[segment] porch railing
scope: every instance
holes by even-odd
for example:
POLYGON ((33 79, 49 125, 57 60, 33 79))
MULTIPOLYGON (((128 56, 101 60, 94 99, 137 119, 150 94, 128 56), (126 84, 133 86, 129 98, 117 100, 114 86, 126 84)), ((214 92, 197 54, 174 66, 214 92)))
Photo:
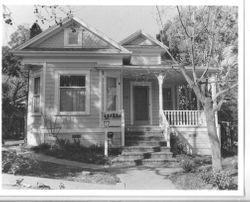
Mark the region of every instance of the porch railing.
POLYGON ((163 111, 168 122, 170 126, 194 126, 203 125, 204 123, 204 118, 203 111, 199 110, 165 110, 163 111))

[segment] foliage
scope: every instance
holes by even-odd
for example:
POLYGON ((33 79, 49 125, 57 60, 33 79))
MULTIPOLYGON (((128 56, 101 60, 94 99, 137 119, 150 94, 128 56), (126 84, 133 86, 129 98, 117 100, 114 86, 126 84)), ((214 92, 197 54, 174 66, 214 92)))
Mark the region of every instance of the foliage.
POLYGON ((31 26, 30 31, 30 39, 39 34, 43 31, 42 30, 39 25, 38 23, 35 23, 31 26))
POLYGON ((227 96, 233 88, 237 86, 237 73, 236 76, 232 73, 237 71, 238 65, 237 56, 238 48, 237 44, 238 32, 238 18, 237 7, 209 6, 187 6, 181 7, 177 6, 178 15, 170 22, 165 23, 168 26, 162 28, 161 34, 165 36, 169 42, 170 51, 166 51, 174 63, 174 67, 182 74, 188 84, 193 90, 199 101, 202 105, 205 113, 209 138, 211 143, 213 160, 213 168, 222 169, 221 160, 220 142, 217 135, 215 112, 219 111, 222 105, 228 102, 227 96), (221 71, 213 81, 210 80, 209 69, 215 68, 221 71), (213 85, 217 86, 217 91, 216 95, 212 95, 213 85), (203 67, 204 69, 202 73, 197 72, 197 67, 203 67), (191 70, 186 69, 187 66, 191 67, 191 70))
POLYGON ((25 107, 25 102, 27 94, 27 73, 23 72, 21 69, 20 59, 12 54, 9 47, 3 47, 2 52, 2 74, 3 72, 2 81, 2 105, 3 113, 2 111, 3 117, 3 138, 13 136, 14 131, 13 129, 13 125, 17 119, 24 117, 25 111, 26 105, 25 107))
POLYGON ((88 147, 81 146, 79 141, 76 140, 72 143, 69 142, 69 140, 58 138, 58 140, 56 140, 56 144, 51 146, 46 144, 42 144, 38 146, 32 148, 35 152, 42 153, 53 156, 57 158, 59 158, 76 161, 87 163, 100 164, 104 164, 108 163, 108 159, 104 156, 104 148, 96 145, 88 147))
POLYGON ((182 154, 189 154, 189 152, 188 147, 189 147, 186 142, 183 141, 180 137, 181 136, 176 135, 173 133, 171 133, 170 136, 170 144, 171 152, 172 152, 174 156, 182 154))
POLYGON ((28 173, 35 169, 36 170, 40 169, 39 164, 37 161, 30 158, 25 157, 22 155, 15 152, 3 151, 2 154, 2 172, 16 175, 20 175, 28 173))
POLYGON ((53 115, 53 110, 52 108, 48 108, 48 109, 45 113, 41 113, 43 122, 44 124, 44 126, 50 136, 52 136, 56 138, 56 141, 61 141, 58 138, 59 134, 60 136, 60 131, 62 127, 60 123, 59 125, 58 118, 58 117, 53 115))
POLYGON ((201 178, 205 183, 210 184, 211 184, 217 188, 217 189, 222 190, 233 190, 237 189, 237 185, 234 183, 233 179, 229 174, 229 172, 223 171, 217 171, 213 169, 214 170, 210 171, 206 169, 203 169, 201 173, 201 178))
POLYGON ((211 185, 210 187, 209 184, 207 184, 201 179, 197 173, 190 172, 188 173, 176 173, 169 176, 169 179, 173 182, 177 189, 190 190, 211 189, 211 185))
POLYGON ((196 169, 196 165, 193 157, 189 155, 185 155, 186 154, 182 155, 178 155, 177 158, 178 162, 179 162, 181 167, 183 168, 184 172, 194 172, 196 169))
POLYGON ((15 48, 28 40, 29 40, 30 36, 30 31, 28 25, 18 25, 16 31, 10 35, 10 39, 9 43, 8 43, 11 48, 15 48))

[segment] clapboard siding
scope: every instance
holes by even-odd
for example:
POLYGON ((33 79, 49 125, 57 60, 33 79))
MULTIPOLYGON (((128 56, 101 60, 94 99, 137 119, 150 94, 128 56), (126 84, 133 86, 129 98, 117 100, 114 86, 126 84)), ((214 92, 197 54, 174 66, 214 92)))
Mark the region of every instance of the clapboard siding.
POLYGON ((193 154, 206 155, 211 155, 211 150, 210 143, 208 135, 207 128, 205 127, 185 127, 177 126, 179 127, 175 127, 173 131, 175 131, 176 132, 178 136, 182 136, 188 143, 191 148, 193 154))
POLYGON ((145 55, 132 55, 131 60, 131 64, 134 65, 160 65, 161 63, 161 59, 160 55, 153 56, 145 55))
POLYGON ((56 34, 53 35, 39 44, 35 44, 31 47, 38 48, 64 48, 64 33, 62 29, 61 31, 56 34))
MULTIPOLYGON (((90 72, 90 114, 88 115, 74 115, 76 116, 70 115, 64 115, 58 116, 58 121, 63 127, 62 129, 66 128, 68 129, 75 128, 73 129, 80 128, 78 129, 93 128, 99 126, 99 122, 100 100, 101 98, 99 92, 99 71, 95 70, 96 69, 91 69, 90 72)), ((63 64, 60 63, 56 64, 48 64, 47 72, 46 77, 45 103, 47 109, 53 108, 55 104, 55 93, 58 93, 58 90, 55 85, 55 71, 60 69, 60 71, 67 70, 69 70, 69 68, 73 68, 75 70, 89 70, 86 68, 91 68, 90 66, 82 64, 63 64)))

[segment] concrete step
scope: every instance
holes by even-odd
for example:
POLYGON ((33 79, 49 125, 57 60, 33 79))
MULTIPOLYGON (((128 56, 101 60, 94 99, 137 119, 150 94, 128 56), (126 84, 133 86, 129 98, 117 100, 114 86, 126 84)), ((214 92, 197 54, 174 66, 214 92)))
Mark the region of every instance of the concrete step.
POLYGON ((167 145, 166 141, 153 141, 137 140, 128 140, 125 142, 126 146, 154 146, 152 147, 161 146, 165 146, 167 145))
POLYGON ((133 153, 129 152, 131 153, 124 153, 118 157, 117 158, 117 159, 122 160, 131 160, 146 159, 150 159, 148 158, 155 159, 165 159, 165 160, 173 158, 172 157, 172 153, 170 152, 155 152, 149 153, 151 152, 147 153, 139 152, 133 153))
POLYGON ((124 148, 122 153, 126 153, 131 152, 131 153, 142 152, 146 153, 147 151, 147 153, 152 152, 161 152, 162 150, 162 152, 166 151, 164 152, 170 151, 170 148, 166 146, 154 146, 156 147, 152 146, 128 146, 124 147, 124 148))
POLYGON ((130 137, 130 136, 134 137, 147 136, 159 136, 159 137, 163 136, 162 131, 156 131, 158 132, 152 131, 126 131, 125 133, 126 137, 130 137))
POLYGON ((140 140, 144 141, 142 140, 147 141, 163 141, 165 140, 163 135, 162 134, 160 135, 155 135, 157 136, 151 135, 145 135, 143 136, 144 135, 137 136, 129 135, 127 136, 126 134, 125 138, 125 141, 134 141, 132 140, 140 141, 140 140))
POLYGON ((154 132, 160 132, 163 130, 158 126, 127 126, 126 129, 126 131, 130 131, 131 133, 131 131, 138 132, 151 132, 149 131, 154 132))
POLYGON ((165 160, 161 159, 137 159, 135 160, 117 160, 112 162, 112 166, 140 166, 142 165, 148 167, 157 167, 161 166, 168 167, 175 167, 177 165, 177 161, 174 159, 169 159, 165 160))

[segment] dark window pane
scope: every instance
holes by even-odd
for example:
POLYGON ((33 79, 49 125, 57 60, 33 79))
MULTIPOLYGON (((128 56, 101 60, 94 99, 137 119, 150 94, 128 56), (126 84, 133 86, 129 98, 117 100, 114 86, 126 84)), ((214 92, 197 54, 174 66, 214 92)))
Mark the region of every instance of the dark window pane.
POLYGON ((60 92, 60 111, 85 111, 86 94, 86 90, 81 88, 79 89, 73 89, 68 88, 64 89, 61 89, 60 92))
POLYGON ((73 75, 69 76, 63 75, 64 76, 60 76, 60 86, 63 87, 72 87, 70 86, 74 87, 72 86, 79 87, 85 87, 86 77, 84 76, 73 75))
POLYGON ((78 44, 78 33, 80 32, 75 32, 69 31, 68 36, 68 44, 78 44))
POLYGON ((38 77, 34 79, 34 94, 40 94, 40 77, 38 77))

